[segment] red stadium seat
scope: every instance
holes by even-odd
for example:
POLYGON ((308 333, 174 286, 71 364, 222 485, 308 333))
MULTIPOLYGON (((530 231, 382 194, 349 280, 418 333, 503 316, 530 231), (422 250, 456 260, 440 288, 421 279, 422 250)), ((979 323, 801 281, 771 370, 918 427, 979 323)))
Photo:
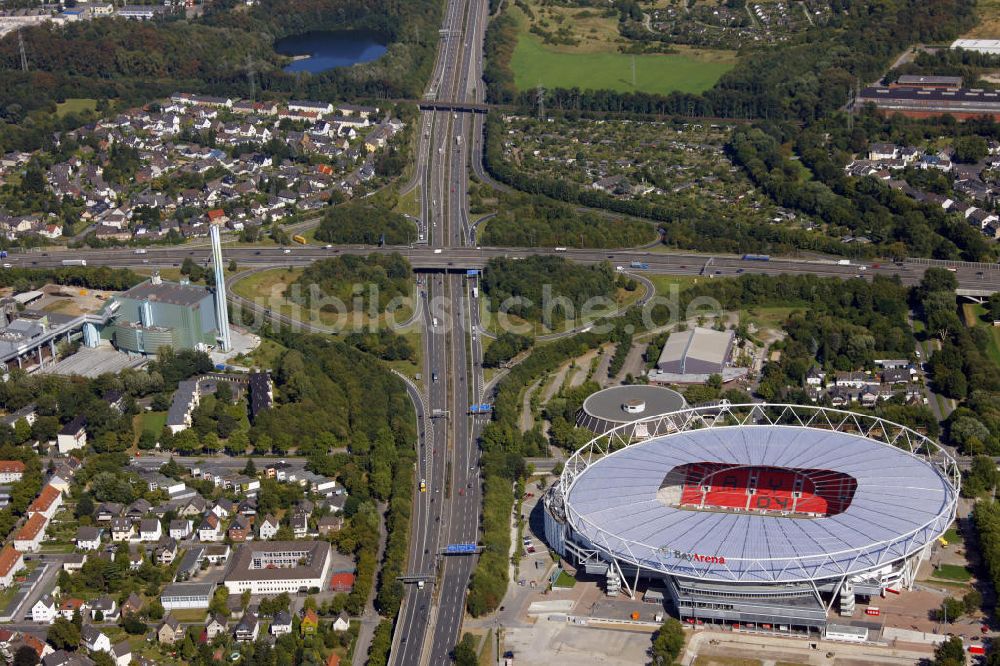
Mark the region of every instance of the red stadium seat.
POLYGON ((713 462, 687 464, 677 470, 679 478, 683 478, 679 506, 698 509, 821 516, 835 515, 844 511, 849 506, 857 487, 856 481, 848 475, 826 470, 744 466, 713 462))

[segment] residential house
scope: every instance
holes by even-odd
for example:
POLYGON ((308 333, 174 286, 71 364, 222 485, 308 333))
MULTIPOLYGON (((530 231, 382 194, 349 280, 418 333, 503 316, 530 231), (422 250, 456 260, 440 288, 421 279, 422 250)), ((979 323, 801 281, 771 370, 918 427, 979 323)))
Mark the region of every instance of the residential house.
POLYGON ((57 443, 58 449, 61 454, 66 454, 74 450, 82 448, 86 445, 87 440, 86 425, 86 419, 82 416, 78 416, 64 426, 60 430, 57 435, 57 443))
POLYGON ((296 538, 304 538, 308 533, 308 517, 305 513, 297 512, 291 516, 290 523, 293 533, 296 538))
POLYGON ((0 484, 15 483, 21 480, 25 469, 25 465, 22 461, 12 460, 4 460, 0 462, 0 484))
POLYGON ((318 532, 321 536, 325 536, 333 532, 337 532, 342 528, 344 520, 343 517, 334 515, 326 515, 317 520, 317 528, 318 532))
POLYGON ((317 613, 312 609, 305 609, 300 625, 300 631, 301 635, 306 635, 315 634, 318 628, 319 620, 317 613))
POLYGON ((212 641, 218 636, 225 633, 228 628, 228 622, 226 617, 217 613, 214 613, 209 615, 205 628, 205 634, 207 641, 212 641))
POLYGON ((231 554, 231 550, 229 544, 217 544, 205 548, 204 555, 205 559, 210 563, 214 565, 222 564, 226 562, 231 554))
POLYGON ((191 520, 187 519, 176 519, 171 521, 170 521, 168 534, 172 539, 182 540, 189 537, 192 533, 193 529, 193 524, 191 520))
POLYGON ((83 646, 92 652, 111 652, 111 643, 109 637, 99 629, 89 624, 83 624, 80 635, 83 646))
POLYGON ((128 596, 121 606, 121 612, 126 615, 139 613, 142 607, 141 598, 134 592, 128 596))
POLYGON ((75 613, 79 613, 82 615, 86 608, 86 604, 84 600, 79 598, 71 597, 63 600, 58 609, 58 614, 68 620, 72 620, 75 613))
POLYGON ((47 519, 51 519, 62 504, 62 495, 57 489, 50 485, 46 485, 27 509, 27 514, 30 516, 37 513, 42 515, 47 519))
POLYGON ((159 643, 163 644, 172 645, 179 640, 183 639, 184 635, 184 631, 180 624, 172 615, 168 614, 161 623, 157 629, 157 638, 159 643))
POLYGON ((350 618, 345 612, 341 612, 333 622, 332 627, 335 631, 342 632, 347 631, 350 627, 350 618))
POLYGON ((168 537, 160 542, 155 551, 155 558, 157 563, 161 565, 170 565, 176 558, 178 551, 178 545, 176 540, 168 537))
POLYGON ((118 503, 108 502, 99 505, 94 515, 96 522, 109 523, 116 518, 121 516, 123 509, 122 505, 118 503))
POLYGON ((88 553, 69 553, 62 558, 62 569, 68 573, 80 571, 86 563, 88 559, 88 553))
POLYGON ((135 523, 130 519, 123 517, 119 517, 112 520, 111 528, 112 542, 117 543, 131 541, 136 535, 135 523))
POLYGON ((227 533, 230 540, 234 542, 242 542, 253 536, 249 519, 241 514, 237 514, 229 526, 227 533))
POLYGON ((272 514, 267 514, 261 521, 258 526, 258 538, 262 540, 268 540, 273 539, 280 526, 278 521, 272 514))
POLYGON ((50 594, 46 594, 37 601, 36 601, 31 610, 32 621, 37 623, 50 624, 54 621, 58 614, 58 610, 54 600, 50 594))
POLYGON ((120 616, 120 610, 115 600, 109 596, 105 595, 93 601, 89 605, 89 609, 92 621, 96 621, 117 622, 120 616))
POLYGON ((221 521, 215 513, 207 513, 198 529, 198 537, 201 542, 211 542, 220 541, 222 537, 221 521))
POLYGON ((39 513, 34 513, 28 519, 15 534, 14 539, 14 548, 20 552, 35 552, 40 548, 40 544, 45 535, 45 531, 48 521, 45 516, 39 513))
POLYGON ((77 548, 84 550, 96 550, 100 548, 101 542, 102 529, 97 527, 84 526, 78 528, 75 539, 77 548))
POLYGON ((290 613, 286 610, 282 610, 275 613, 270 626, 270 632, 275 637, 286 634, 291 633, 292 629, 292 618, 290 613))
POLYGON ((0 551, 0 588, 6 588, 12 585, 15 577, 20 570, 24 568, 24 562, 22 553, 17 550, 12 544, 6 544, 0 551))
POLYGON ((234 632, 234 639, 238 642, 253 642, 257 640, 260 626, 259 620, 255 613, 247 611, 236 626, 234 632))
POLYGON ((111 652, 111 655, 115 662, 116 666, 129 666, 132 662, 133 658, 132 649, 129 641, 125 640, 114 645, 111 652))
POLYGON ((154 518, 146 518, 141 521, 140 526, 140 541, 145 542, 157 542, 163 536, 161 522, 154 518))
POLYGON ((236 506, 232 501, 225 498, 219 498, 212 508, 212 512, 219 518, 224 519, 228 518, 235 512, 236 506))

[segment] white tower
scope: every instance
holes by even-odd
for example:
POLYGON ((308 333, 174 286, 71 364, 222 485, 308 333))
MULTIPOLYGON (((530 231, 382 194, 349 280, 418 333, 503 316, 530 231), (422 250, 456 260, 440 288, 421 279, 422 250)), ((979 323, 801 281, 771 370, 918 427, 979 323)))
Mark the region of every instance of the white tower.
POLYGON ((225 278, 222 254, 220 233, 218 224, 210 224, 210 235, 212 247, 212 254, 216 286, 215 304, 216 312, 216 317, 220 332, 220 339, 222 352, 229 352, 232 348, 229 326, 225 278))

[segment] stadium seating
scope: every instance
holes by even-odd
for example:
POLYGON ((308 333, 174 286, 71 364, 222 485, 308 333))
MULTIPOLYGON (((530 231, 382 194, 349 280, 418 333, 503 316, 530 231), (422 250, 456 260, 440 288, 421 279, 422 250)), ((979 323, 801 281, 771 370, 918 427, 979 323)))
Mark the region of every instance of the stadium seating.
POLYGON ((679 495, 679 506, 700 509, 730 511, 745 511, 772 514, 822 516, 835 515, 844 511, 849 506, 857 487, 856 481, 848 475, 826 470, 744 466, 712 462, 686 464, 672 473, 682 485, 679 495))

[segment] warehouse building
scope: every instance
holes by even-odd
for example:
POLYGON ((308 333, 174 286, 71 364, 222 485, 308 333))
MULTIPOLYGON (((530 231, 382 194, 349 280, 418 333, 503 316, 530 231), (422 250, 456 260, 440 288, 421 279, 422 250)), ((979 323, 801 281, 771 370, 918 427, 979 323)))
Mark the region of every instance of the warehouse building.
POLYGON ((686 331, 672 333, 665 344, 656 367, 662 372, 681 374, 702 374, 721 373, 730 359, 734 338, 734 331, 717 331, 710 329, 696 327, 686 331))
POLYGON ((723 382, 731 382, 748 374, 748 368, 735 367, 731 364, 736 334, 731 330, 721 331, 696 327, 691 329, 672 333, 665 344, 655 368, 648 373, 649 381, 664 384, 697 384, 707 382, 711 375, 721 375, 723 382))
POLYGON ((956 49, 960 48, 964 50, 977 52, 987 54, 1000 54, 1000 40, 992 39, 958 39, 952 43, 951 48, 956 49))
POLYGON ((960 88, 956 89, 943 89, 919 87, 887 87, 880 86, 864 88, 856 99, 856 106, 861 107, 867 104, 872 104, 880 111, 888 115, 898 114, 912 118, 925 118, 946 115, 950 115, 959 120, 986 116, 995 120, 1000 119, 1000 92, 977 89, 960 88))
POLYGON ((189 284, 164 282, 156 274, 150 279, 113 298, 106 309, 114 318, 103 334, 112 340, 118 349, 134 353, 155 354, 160 347, 169 346, 175 349, 207 349, 216 345, 219 333, 214 304, 214 292, 207 288, 189 284))

